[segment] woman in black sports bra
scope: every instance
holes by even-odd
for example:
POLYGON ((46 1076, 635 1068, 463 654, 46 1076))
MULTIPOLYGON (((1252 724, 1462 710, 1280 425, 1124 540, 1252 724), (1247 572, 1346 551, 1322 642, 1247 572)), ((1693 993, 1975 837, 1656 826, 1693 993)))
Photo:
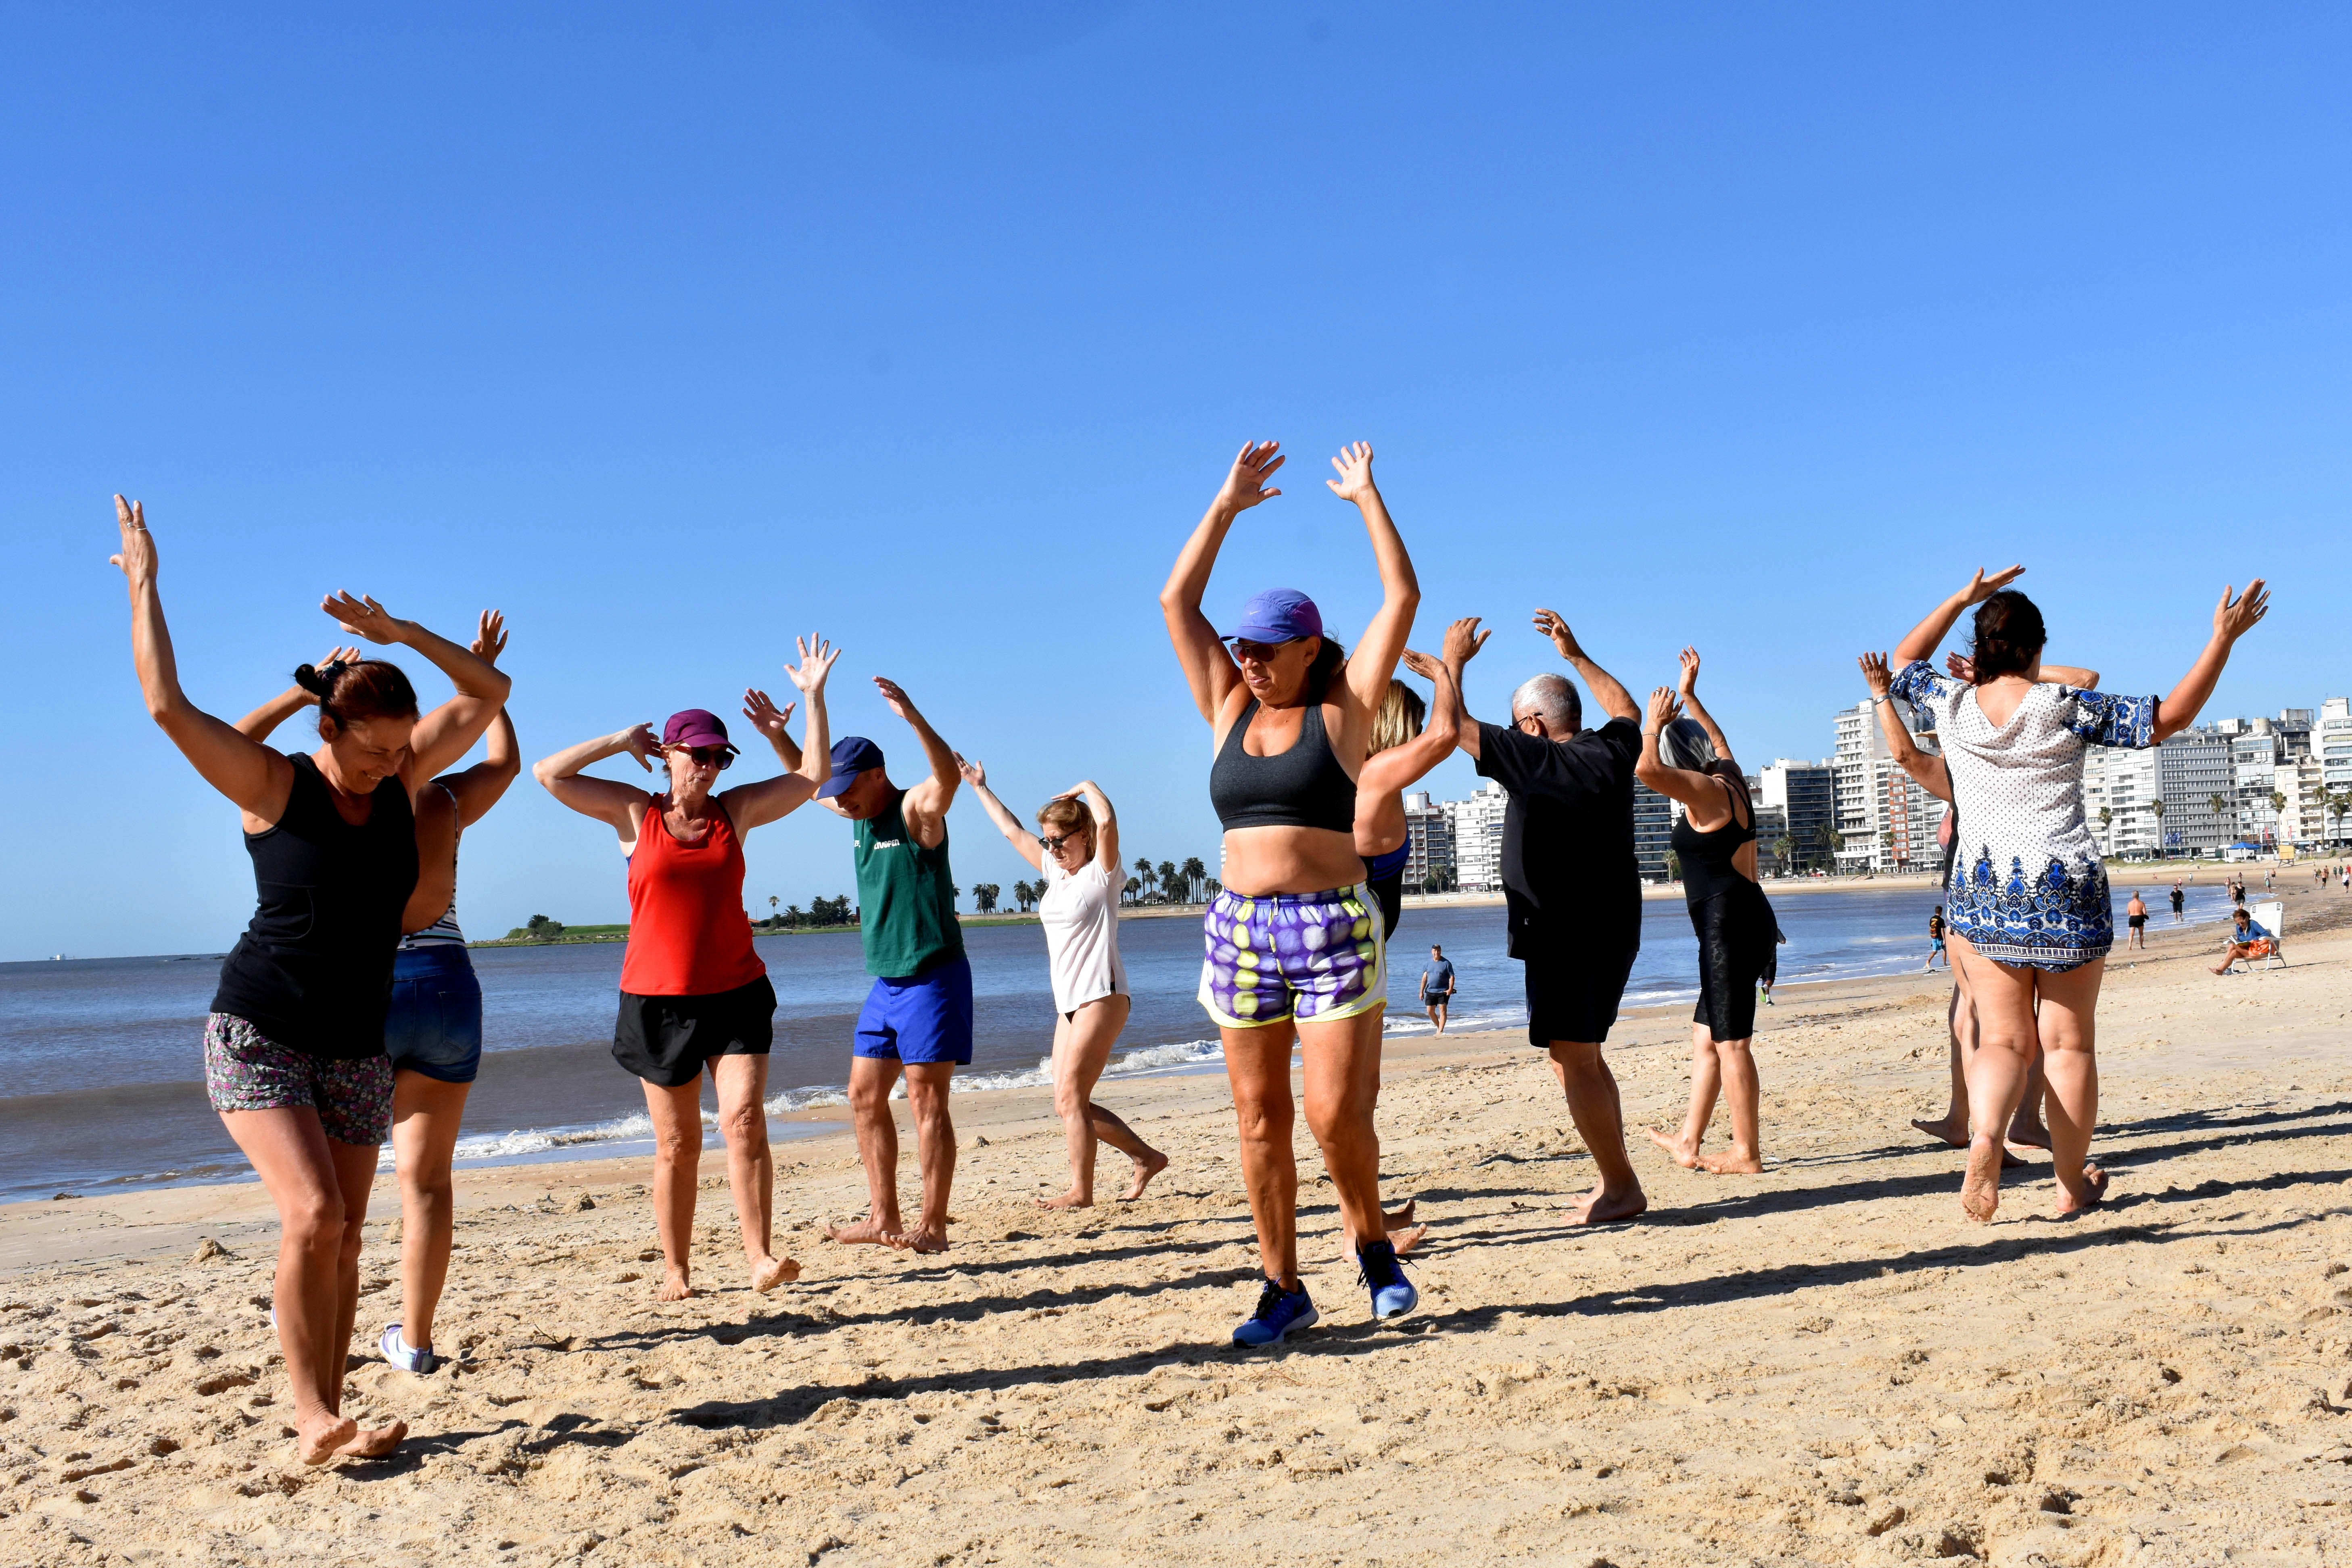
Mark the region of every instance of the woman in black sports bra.
POLYGON ((1692 1095, 1685 1123, 1675 1135, 1647 1128, 1650 1138, 1684 1166, 1722 1173, 1760 1173, 1759 1083, 1750 1049, 1759 980, 1772 956, 1778 931, 1773 913, 1756 877, 1754 805, 1725 736, 1696 697, 1699 655, 1686 647, 1681 655, 1680 692, 1659 688, 1651 695, 1635 776, 1643 785, 1683 803, 1686 811, 1671 834, 1700 952, 1701 992, 1694 1015, 1692 1095), (1719 1092, 1729 1110, 1732 1135, 1727 1154, 1706 1155, 1700 1147, 1719 1092))
POLYGON ((1241 1132, 1241 1155, 1266 1278, 1255 1310, 1234 1332, 1236 1343, 1265 1344, 1314 1321, 1317 1314, 1297 1275, 1290 1065, 1294 1037, 1304 1052, 1307 1110, 1380 1318, 1411 1310, 1418 1299, 1396 1262, 1377 1199, 1378 1141, 1373 1126, 1386 979, 1382 934, 1354 837, 1357 785, 1373 718, 1409 635, 1420 592, 1410 560, 1371 478, 1371 448, 1359 443, 1334 459, 1333 493, 1357 505, 1370 534, 1384 598, 1351 658, 1324 634, 1319 611, 1303 593, 1273 589, 1250 599, 1234 633, 1221 637, 1200 609, 1224 535, 1241 512, 1280 493, 1266 484, 1284 461, 1274 442, 1243 447, 1217 496, 1181 553, 1160 599, 1170 635, 1198 708, 1216 741, 1210 794, 1224 830, 1224 885, 1206 913, 1201 1002, 1218 1024, 1241 1132))

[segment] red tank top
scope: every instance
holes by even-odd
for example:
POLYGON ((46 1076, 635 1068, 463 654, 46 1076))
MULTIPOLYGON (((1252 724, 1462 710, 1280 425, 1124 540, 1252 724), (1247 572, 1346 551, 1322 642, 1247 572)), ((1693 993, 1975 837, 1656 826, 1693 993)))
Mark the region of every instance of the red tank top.
POLYGON ((740 843, 723 807, 714 810, 703 837, 690 845, 674 838, 663 820, 667 796, 652 795, 627 868, 631 921, 620 984, 621 991, 640 995, 706 995, 735 990, 765 975, 741 901, 746 868, 740 843))

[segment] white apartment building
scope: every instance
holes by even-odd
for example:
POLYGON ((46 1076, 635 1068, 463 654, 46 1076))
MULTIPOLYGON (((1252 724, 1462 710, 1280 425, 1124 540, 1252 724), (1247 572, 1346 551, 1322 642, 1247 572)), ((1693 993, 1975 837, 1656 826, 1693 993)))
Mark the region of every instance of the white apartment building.
POLYGON ((2278 810, 2278 838, 2281 843, 2313 848, 2326 842, 2331 821, 2323 778, 2323 764, 2321 757, 2308 753, 2293 761, 2281 763, 2274 770, 2273 788, 2285 799, 2278 810))
POLYGON ((2179 731, 2155 748, 2163 801, 2162 842, 2168 852, 2195 852, 2223 847, 2241 837, 2237 817, 2237 789, 2231 739, 2208 724, 2179 731), (2212 803, 2218 795, 2224 804, 2217 814, 2212 803))
POLYGON ((2216 728, 2230 736, 2240 837, 2259 843, 2273 842, 2278 837, 2277 813, 2272 802, 2276 767, 2284 760, 2283 742, 2268 719, 2257 718, 2250 721, 2224 720, 2216 728))
POLYGON ((1449 827, 1457 887, 1465 891, 1501 891, 1499 865, 1507 793, 1496 781, 1487 780, 1470 798, 1443 803, 1439 809, 1449 827))
POLYGON ((2324 700, 2311 739, 2313 751, 2321 758, 2323 783, 2331 790, 2352 789, 2352 699, 2339 697, 2324 700))
POLYGON ((1664 882, 1672 879, 1668 859, 1672 828, 1683 813, 1682 804, 1635 781, 1633 808, 1634 847, 1639 878, 1645 882, 1664 882))
POLYGON ((1406 891, 1423 891, 1433 878, 1442 886, 1454 866, 1453 825, 1444 805, 1433 802, 1427 791, 1405 793, 1402 801, 1410 844, 1402 884, 1406 891))
MULTIPOLYGON (((1941 866, 1941 853, 1934 842, 1946 805, 1922 787, 1894 761, 1871 701, 1865 700, 1835 714, 1836 749, 1832 759, 1834 823, 1844 842, 1836 856, 1836 868, 1843 874, 1941 866)), ((1921 749, 1933 750, 1929 741, 1921 749)))
POLYGON ((2084 776, 2084 801, 2086 822, 2095 841, 2106 855, 2155 855, 2162 844, 2163 824, 2152 805, 2162 798, 2157 752, 2153 749, 2122 749, 2093 746, 2086 749, 2084 776))
POLYGON ((1762 837, 1764 814, 1771 811, 1780 815, 1773 837, 1784 832, 1796 843, 1791 865, 1805 866, 1825 863, 1828 858, 1820 842, 1820 830, 1834 825, 1835 799, 1833 770, 1830 762, 1781 758, 1764 767, 1758 775, 1759 830, 1762 837))

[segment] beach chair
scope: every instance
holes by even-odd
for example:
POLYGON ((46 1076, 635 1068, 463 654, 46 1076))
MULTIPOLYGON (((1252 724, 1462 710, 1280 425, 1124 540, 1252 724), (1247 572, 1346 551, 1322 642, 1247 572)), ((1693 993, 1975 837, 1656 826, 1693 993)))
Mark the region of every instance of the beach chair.
POLYGON ((2286 967, 2283 954, 2284 912, 2284 900, 2272 900, 2254 903, 2250 906, 2252 921, 2272 933, 2268 945, 2268 952, 2263 954, 2262 967, 2265 970, 2273 964, 2279 967, 2286 967))

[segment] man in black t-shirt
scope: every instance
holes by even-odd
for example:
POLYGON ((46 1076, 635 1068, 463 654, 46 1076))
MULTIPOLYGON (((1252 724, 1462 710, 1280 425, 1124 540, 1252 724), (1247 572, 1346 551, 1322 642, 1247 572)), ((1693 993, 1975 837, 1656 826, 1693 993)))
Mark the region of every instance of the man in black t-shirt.
MULTIPOLYGON (((1508 795, 1501 853, 1511 955, 1524 962, 1531 1045, 1547 1052, 1580 1133, 1599 1168, 1601 1182, 1568 1215, 1572 1224, 1628 1218, 1646 1209, 1646 1199, 1625 1151, 1620 1096, 1601 1051, 1639 948, 1642 905, 1633 825, 1633 765, 1641 752, 1640 710, 1622 685, 1590 659, 1559 615, 1542 609, 1533 622, 1582 677, 1609 719, 1599 730, 1583 730, 1580 699, 1573 684, 1556 673, 1536 676, 1513 693, 1511 725, 1475 722, 1463 712, 1460 744, 1482 775, 1502 784, 1508 795)), ((1448 631, 1448 658, 1452 661, 1456 632, 1448 631)))

